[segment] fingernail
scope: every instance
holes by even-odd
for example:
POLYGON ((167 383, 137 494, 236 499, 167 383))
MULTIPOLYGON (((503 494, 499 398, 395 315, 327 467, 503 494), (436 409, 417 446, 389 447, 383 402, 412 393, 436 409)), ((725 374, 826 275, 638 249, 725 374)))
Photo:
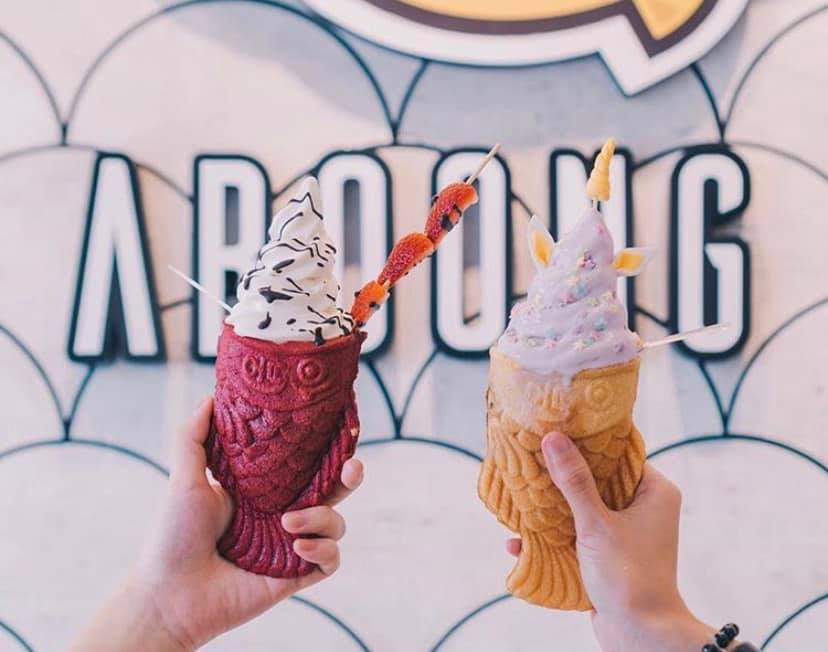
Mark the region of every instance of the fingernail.
POLYGON ((312 551, 316 546, 316 542, 311 539, 295 539, 293 545, 294 550, 298 553, 304 552, 306 553, 312 551))
POLYGON ((305 522, 306 522, 304 517, 298 514, 293 513, 289 513, 282 516, 282 526, 289 530, 296 530, 304 526, 305 522))
POLYGON ((561 433, 553 432, 554 433, 549 433, 543 442, 543 446, 552 457, 557 457, 563 454, 571 448, 572 443, 569 437, 561 433))

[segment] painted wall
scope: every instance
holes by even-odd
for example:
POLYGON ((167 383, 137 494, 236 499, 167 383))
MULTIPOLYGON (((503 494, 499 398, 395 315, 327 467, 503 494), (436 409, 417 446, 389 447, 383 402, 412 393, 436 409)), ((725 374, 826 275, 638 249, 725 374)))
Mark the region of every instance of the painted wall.
MULTIPOLYGON (((828 637, 828 459, 827 347, 828 125, 825 118, 828 5, 812 0, 754 0, 731 33, 698 64, 633 97, 623 95, 598 57, 520 70, 472 69, 418 61, 324 29, 286 4, 223 1, 169 5, 151 0, 58 3, 37 0, 0 5, 0 495, 0 650, 59 650, 125 573, 163 497, 170 431, 212 387, 212 366, 190 359, 190 292, 165 270, 168 263, 191 270, 193 160, 202 153, 251 155, 265 167, 279 207, 296 179, 332 150, 370 148, 392 170, 393 231, 399 235, 420 225, 431 197, 431 174, 441 150, 502 141, 509 171, 513 240, 521 244, 529 211, 549 215, 549 156, 554 148, 570 147, 588 156, 611 133, 630 151, 636 242, 664 252, 636 283, 637 327, 645 339, 666 333, 671 175, 687 147, 726 144, 748 165, 753 195, 742 219, 726 228, 747 242, 751 255, 751 330, 742 352, 725 360, 699 362, 666 348, 645 354, 636 417, 656 464, 685 491, 680 569, 682 591, 700 616, 716 624, 732 620, 770 651, 817 649, 828 637), (67 358, 67 339, 94 166, 99 152, 120 152, 136 164, 168 361, 164 363, 77 363, 67 358)), ((350 525, 339 575, 302 596, 323 611, 294 600, 208 646, 213 650, 595 650, 587 617, 546 612, 500 596, 510 563, 501 547, 505 535, 476 499, 475 480, 483 443, 482 397, 486 359, 459 359, 436 350, 429 324, 429 273, 427 266, 400 288, 393 307, 395 327, 386 353, 363 362, 358 386, 368 478, 359 495, 342 507, 350 525)), ((518 246, 515 251, 514 293, 525 291, 530 265, 518 246)), ((486 283, 471 269, 469 283, 486 283)))

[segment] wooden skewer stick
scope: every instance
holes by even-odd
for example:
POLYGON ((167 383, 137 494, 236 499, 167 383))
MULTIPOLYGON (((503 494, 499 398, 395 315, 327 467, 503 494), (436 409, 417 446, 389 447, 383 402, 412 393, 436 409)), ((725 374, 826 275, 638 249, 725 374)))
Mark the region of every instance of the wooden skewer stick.
POLYGON ((721 323, 699 328, 684 332, 671 335, 667 337, 657 340, 643 343, 642 348, 647 349, 656 347, 684 340, 692 336, 704 333, 712 333, 728 329, 731 325, 726 323, 721 323))
POLYGON ((496 143, 481 162, 477 169, 472 175, 468 177, 465 183, 470 185, 470 184, 474 183, 485 168, 490 162, 500 149, 500 143, 496 143))
POLYGON ((173 266, 168 264, 168 269, 178 276, 198 291, 202 293, 220 306, 229 313, 231 312, 231 307, 208 291, 200 284, 173 266))

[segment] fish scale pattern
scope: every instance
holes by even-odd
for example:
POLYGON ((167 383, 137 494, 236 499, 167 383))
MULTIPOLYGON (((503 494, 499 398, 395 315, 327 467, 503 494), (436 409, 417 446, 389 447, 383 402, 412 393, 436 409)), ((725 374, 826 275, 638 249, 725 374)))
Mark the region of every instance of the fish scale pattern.
POLYGON ((321 346, 302 342, 272 345, 238 336, 228 325, 220 337, 213 421, 207 443, 208 465, 215 478, 228 490, 236 507, 232 521, 219 542, 220 552, 243 569, 275 577, 295 577, 309 574, 315 566, 301 559, 293 550, 293 538, 280 524, 284 512, 318 505, 331 495, 346 460, 353 455, 360 430, 353 387, 357 371, 360 346, 365 336, 359 333, 336 339, 321 346))
MULTIPOLYGON (((828 5, 811 0, 752 3, 732 34, 692 69, 635 98, 621 97, 596 58, 503 75, 390 54, 344 35, 298 2, 198 0, 160 5, 148 0, 106 10, 103 30, 85 30, 80 4, 54 20, 51 6, 25 2, 0 8, 0 64, 11 92, 0 108, 0 226, 11 229, 0 244, 0 341, 4 378, 0 380, 0 514, 13 533, 0 541, 0 650, 62 650, 92 609, 135 555, 151 510, 150 495, 160 494, 166 468, 164 445, 152 437, 168 408, 189 404, 179 393, 208 391, 203 367, 189 361, 180 333, 187 328, 191 299, 163 281, 159 300, 170 360, 156 365, 68 363, 56 341, 68 331, 68 313, 58 301, 70 296, 93 159, 101 152, 119 152, 137 164, 142 180, 154 259, 189 251, 192 224, 176 222, 174 234, 163 227, 192 209, 194 191, 185 182, 192 156, 204 149, 251 151, 281 176, 276 196, 289 188, 288 178, 315 170, 331 143, 385 158, 432 153, 467 128, 506 139, 505 160, 521 157, 522 142, 508 143, 508 136, 550 112, 546 103, 507 105, 517 79, 540 90, 569 74, 584 116, 595 102, 604 136, 635 113, 646 110, 646 131, 619 134, 632 151, 645 151, 633 164, 634 184, 653 196, 652 170, 695 145, 730 146, 747 160, 762 204, 747 211, 756 263, 757 331, 739 361, 689 363, 674 352, 643 362, 641 405, 669 405, 677 414, 714 413, 721 425, 659 433, 660 414, 636 416, 652 460, 684 478, 685 516, 682 582, 709 618, 735 619, 768 652, 819 648, 828 636, 828 560, 824 559, 828 448, 799 413, 818 419, 825 377, 819 348, 826 325, 824 287, 811 291, 820 274, 806 274, 782 287, 769 284, 788 269, 821 271, 808 247, 825 239, 808 214, 828 201, 824 121, 809 118, 824 102, 821 67, 794 65, 823 51, 828 5), (348 108, 313 128, 321 142, 299 151, 307 115, 326 112, 325 103, 348 108), (721 521, 704 520, 706 511, 757 534, 734 548, 721 543, 721 521), (805 122, 794 135, 785 98, 796 98, 805 122), (493 125, 481 122, 465 100, 498 111, 493 125), (43 301, 22 311, 21 288, 34 288, 43 301), (766 230, 782 202, 789 230, 766 230), (287 128, 264 130, 260 124, 280 110, 287 128), (231 83, 267 78, 250 96, 231 83), (195 151, 176 137, 190 134, 210 143, 195 151), (447 132, 432 116, 457 116, 463 121, 447 132), (33 262, 45 256, 63 273, 49 275, 33 262), (141 405, 160 392, 165 409, 141 405), (246 123, 258 125, 246 141, 237 128, 246 123), (88 512, 115 526, 100 532, 88 512), (329 72, 307 66, 309 50, 329 72), (317 89, 301 98, 297 78, 317 89), (441 88, 453 103, 434 105, 441 88), (262 109, 228 121, 238 109, 262 109), (763 559, 749 574, 744 559, 763 559), (196 67, 185 59, 194 52, 203 58, 196 67), (692 124, 680 123, 685 109, 693 113, 692 124), (671 383, 683 383, 681 392, 666 393, 671 383), (202 95, 176 96, 179 87, 202 95), (242 68, 258 57, 263 67, 242 68), (199 115, 213 105, 220 115, 199 115), (270 59, 267 47, 284 47, 270 59), (239 142, 215 140, 228 133, 239 142), (813 354, 800 356, 805 341, 813 354)), ((427 351, 413 387, 396 387, 385 378, 395 367, 367 357, 361 365, 361 419, 390 426, 364 433, 360 453, 387 482, 383 487, 367 485, 352 508, 343 558, 356 564, 313 592, 210 644, 212 650, 271 648, 381 652, 461 651, 475 649, 547 650, 551 640, 571 649, 594 650, 585 622, 534 609, 503 594, 504 568, 494 568, 487 513, 468 515, 485 434, 464 421, 451 432, 421 424, 442 423, 447 405, 431 398, 448 382, 460 390, 468 363, 427 351), (427 465, 429 482, 413 493, 388 507, 393 488, 422 473, 427 465), (438 520, 437 503, 466 529, 445 541, 453 523, 438 520), (390 522, 399 528, 387 550, 378 544, 390 522), (445 563, 445 546, 462 537, 464 548, 445 563), (434 536, 439 542, 430 558, 419 561, 434 536), (463 493, 450 480, 463 477, 472 493, 463 493)), ((512 448, 491 451, 505 468, 517 464, 533 479, 528 488, 511 479, 519 500, 494 481, 487 497, 508 529, 515 529, 558 496, 541 467, 536 432, 510 421, 512 448)), ((244 504, 233 527, 259 569, 270 556, 263 526, 244 504)), ((232 424, 231 412, 246 416, 236 438, 253 449, 279 418, 235 403, 220 418, 232 424)), ((616 440, 596 437, 581 448, 599 474, 608 473, 616 440)), ((216 436, 209 444, 215 472, 233 488, 230 456, 218 456, 216 436)), ((658 334, 667 327, 647 305, 634 306, 641 321, 658 334)), ((601 493, 609 504, 628 493, 634 474, 601 493)), ((572 538, 571 517, 558 508, 555 530, 563 541, 572 538)), ((518 219, 544 205, 531 206, 510 187, 518 219)), ((312 492, 324 494, 338 462, 320 474, 312 492)), ((475 401, 451 406, 470 413, 484 410, 482 388, 475 401)), ((296 487, 285 487, 267 508, 295 500, 296 487)), ((659 216, 643 212, 635 217, 656 231, 659 216)), ((302 482, 319 458, 311 453, 302 465, 302 482)), ((482 464, 483 480, 494 475, 494 460, 482 464)), ((564 136, 546 130, 531 143, 564 136)), ((557 566, 577 572, 570 556, 557 566)), ((346 437, 339 458, 351 454, 346 437)))
POLYGON ((623 509, 630 503, 640 480, 645 458, 644 441, 631 419, 638 381, 639 360, 577 374, 567 392, 516 366, 508 358, 493 350, 487 404, 488 449, 478 484, 479 496, 501 522, 521 537, 523 544, 521 555, 507 581, 507 586, 514 595, 545 607, 583 611, 592 608, 577 565, 574 522, 567 503, 546 472, 540 445, 545 432, 567 432, 585 456, 596 479, 601 496, 611 510, 623 509))

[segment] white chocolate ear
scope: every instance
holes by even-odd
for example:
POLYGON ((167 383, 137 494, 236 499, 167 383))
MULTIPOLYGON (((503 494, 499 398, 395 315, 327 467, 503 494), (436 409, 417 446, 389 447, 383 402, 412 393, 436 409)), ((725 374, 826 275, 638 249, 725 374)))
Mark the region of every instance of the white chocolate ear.
POLYGON ((614 260, 613 265, 619 275, 627 277, 636 276, 641 272, 654 255, 654 250, 647 247, 636 247, 634 248, 626 248, 620 251, 616 256, 614 260))
POLYGON ((528 230, 528 244, 532 259, 538 271, 545 269, 551 263, 553 250, 555 243, 553 238, 541 221, 536 215, 533 215, 529 223, 528 230))

